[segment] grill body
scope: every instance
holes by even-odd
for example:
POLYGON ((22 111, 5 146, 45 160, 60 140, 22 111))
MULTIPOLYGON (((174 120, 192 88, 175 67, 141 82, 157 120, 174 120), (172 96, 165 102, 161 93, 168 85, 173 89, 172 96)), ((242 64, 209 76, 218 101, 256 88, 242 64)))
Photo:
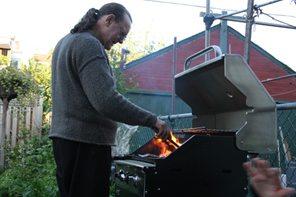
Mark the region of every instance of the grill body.
POLYGON ((138 156, 142 154, 141 148, 122 160, 115 160, 113 164, 115 171, 114 179, 115 183, 116 196, 162 196, 174 196, 178 197, 207 196, 245 196, 247 193, 247 179, 246 174, 242 167, 242 163, 246 161, 247 153, 236 148, 235 143, 235 136, 210 134, 194 134, 181 146, 165 158, 149 158, 138 156), (131 179, 136 177, 138 181, 136 184, 131 179), (127 178, 123 180, 122 174, 127 178))
POLYGON ((120 159, 115 159, 112 164, 113 173, 112 177, 115 182, 116 196, 138 197, 142 196, 163 197, 170 196, 174 197, 215 196, 230 197, 247 196, 247 176, 242 166, 247 160, 247 154, 260 153, 270 154, 276 150, 276 104, 251 69, 240 55, 233 55, 225 54, 190 69, 190 62, 195 58, 200 56, 200 52, 188 58, 185 63, 185 71, 175 75, 176 85, 176 94, 192 108, 192 114, 198 118, 192 120, 192 127, 207 128, 212 131, 220 131, 203 133, 183 132, 176 133, 175 137, 179 138, 182 145, 167 156, 162 158, 155 158, 151 156, 159 154, 156 147, 151 146, 151 140, 145 144, 133 153, 120 159))

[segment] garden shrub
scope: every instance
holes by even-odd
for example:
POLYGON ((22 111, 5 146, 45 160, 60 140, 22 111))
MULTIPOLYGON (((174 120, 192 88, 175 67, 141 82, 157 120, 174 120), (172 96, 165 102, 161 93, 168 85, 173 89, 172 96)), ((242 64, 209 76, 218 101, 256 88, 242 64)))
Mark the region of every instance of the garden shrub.
POLYGON ((0 196, 3 197, 9 196, 10 197, 27 197, 31 196, 46 197, 54 197, 59 196, 59 192, 55 174, 56 170, 56 165, 54 159, 52 147, 52 142, 46 134, 40 139, 28 129, 22 127, 21 132, 21 136, 18 138, 20 142, 17 143, 15 147, 11 148, 8 141, 4 146, 6 154, 6 160, 5 171, 0 176, 0 196))

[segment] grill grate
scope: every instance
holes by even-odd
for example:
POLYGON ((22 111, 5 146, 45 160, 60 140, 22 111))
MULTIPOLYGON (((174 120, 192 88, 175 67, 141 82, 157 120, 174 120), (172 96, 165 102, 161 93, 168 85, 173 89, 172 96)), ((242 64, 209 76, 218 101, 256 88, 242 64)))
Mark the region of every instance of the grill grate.
POLYGON ((215 129, 211 129, 204 127, 193 127, 195 128, 181 129, 175 129, 174 128, 173 133, 193 133, 191 134, 198 133, 214 133, 212 132, 219 133, 235 133, 238 131, 236 130, 229 130, 215 129))

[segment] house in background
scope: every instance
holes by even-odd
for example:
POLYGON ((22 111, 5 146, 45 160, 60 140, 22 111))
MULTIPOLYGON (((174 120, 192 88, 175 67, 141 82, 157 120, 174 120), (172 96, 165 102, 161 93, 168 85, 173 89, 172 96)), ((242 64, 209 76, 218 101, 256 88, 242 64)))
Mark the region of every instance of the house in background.
POLYGON ((12 37, 0 36, 0 55, 9 56, 10 56, 11 60, 11 65, 17 68, 20 66, 20 63, 23 59, 23 52, 24 51, 20 50, 20 41, 16 41, 15 38, 16 37, 12 37))
MULTIPOLYGON (((140 84, 136 91, 127 95, 138 105, 157 114, 168 115, 172 112, 173 54, 173 45, 172 45, 148 55, 142 58, 126 64, 124 72, 128 75, 135 75, 134 81, 140 84)), ((250 66, 251 68, 265 87, 273 99, 278 103, 292 102, 296 100, 296 82, 294 77, 279 79, 278 78, 296 73, 286 65, 279 61, 255 43, 251 43, 250 60, 250 66)), ((226 24, 225 22, 215 26, 210 29, 210 35, 211 45, 216 45, 221 47, 223 53, 239 54, 243 57, 244 49, 244 36, 234 29, 226 24)), ((204 31, 177 43, 177 50, 176 75, 184 70, 184 62, 188 57, 205 48, 205 33, 204 31)), ((175 110, 175 114, 191 112, 191 108, 184 103, 177 95, 176 97, 175 110)), ((193 61, 190 65, 197 65, 204 62, 206 58, 202 57, 193 61)), ((210 59, 214 57, 214 53, 211 51, 210 59)))
POLYGON ((8 56, 11 49, 9 44, 5 43, 0 43, 0 55, 8 56))
POLYGON ((40 64, 44 64, 49 65, 51 62, 51 58, 53 50, 54 49, 50 49, 46 54, 40 53, 38 48, 32 48, 32 52, 31 50, 27 50, 26 52, 27 56, 25 58, 24 53, 24 51, 22 50, 20 41, 16 41, 14 37, 0 36, 0 55, 9 56, 10 56, 11 61, 11 65, 17 68, 20 68, 20 63, 22 62, 26 64, 27 64, 28 59, 34 58, 40 64))
POLYGON ((48 53, 46 54, 39 53, 39 49, 38 48, 34 48, 34 52, 33 57, 37 62, 38 60, 38 64, 44 64, 48 65, 51 64, 53 49, 50 49, 48 53))

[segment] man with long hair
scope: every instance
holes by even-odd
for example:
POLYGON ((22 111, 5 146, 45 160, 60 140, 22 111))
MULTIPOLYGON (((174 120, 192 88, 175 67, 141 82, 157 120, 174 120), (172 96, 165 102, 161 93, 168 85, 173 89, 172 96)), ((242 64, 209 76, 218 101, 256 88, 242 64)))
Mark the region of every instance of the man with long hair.
POLYGON ((109 196, 109 176, 111 164, 111 146, 115 145, 115 138, 117 127, 117 122, 120 122, 131 125, 137 125, 157 128, 157 137, 165 140, 170 138, 170 132, 165 122, 157 118, 156 115, 133 104, 116 91, 115 84, 115 79, 105 49, 110 50, 112 46, 118 42, 122 44, 130 30, 132 22, 131 16, 124 6, 116 3, 107 3, 99 9, 90 8, 78 24, 64 37, 58 42, 55 48, 52 59, 52 125, 50 137, 53 141, 53 147, 55 159, 57 166, 57 179, 61 196, 65 197, 76 196, 82 197, 103 196, 109 196))

